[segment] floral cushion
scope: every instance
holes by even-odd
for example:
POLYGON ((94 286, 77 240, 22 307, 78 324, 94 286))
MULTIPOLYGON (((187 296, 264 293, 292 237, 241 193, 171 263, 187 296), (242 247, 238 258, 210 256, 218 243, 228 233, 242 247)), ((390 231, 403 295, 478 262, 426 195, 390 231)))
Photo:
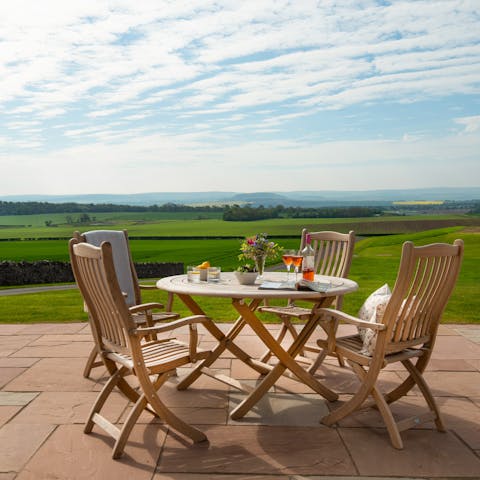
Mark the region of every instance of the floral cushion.
MULTIPOLYGON (((359 319, 369 322, 375 323, 377 318, 377 313, 383 312, 385 307, 390 299, 391 293, 388 283, 384 285, 372 293, 366 300, 360 309, 357 315, 359 319)), ((371 356, 375 347, 377 332, 367 328, 358 327, 358 331, 363 341, 363 347, 360 353, 371 356)))

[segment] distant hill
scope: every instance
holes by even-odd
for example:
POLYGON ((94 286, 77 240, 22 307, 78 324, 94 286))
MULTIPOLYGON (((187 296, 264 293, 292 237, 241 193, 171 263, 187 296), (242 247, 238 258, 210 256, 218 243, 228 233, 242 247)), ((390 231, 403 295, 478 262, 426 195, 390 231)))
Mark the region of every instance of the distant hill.
POLYGON ((198 203, 219 202, 236 194, 233 192, 157 192, 150 193, 123 194, 89 194, 67 195, 32 195, 28 194, 24 195, 0 196, 0 201, 14 201, 18 202, 27 201, 32 201, 56 203, 67 203, 71 202, 88 204, 89 203, 94 203, 130 205, 158 205, 167 203, 190 204, 198 203))
POLYGON ((480 200, 480 187, 456 188, 446 187, 434 188, 386 190, 352 191, 302 191, 280 192, 261 192, 249 193, 213 191, 209 192, 155 192, 131 194, 98 194, 76 195, 22 195, 0 196, 0 201, 21 202, 34 201, 56 203, 106 203, 128 205, 162 205, 166 203, 187 204, 245 204, 271 206, 277 205, 311 207, 335 205, 385 205, 395 201, 428 200, 461 201, 480 200))

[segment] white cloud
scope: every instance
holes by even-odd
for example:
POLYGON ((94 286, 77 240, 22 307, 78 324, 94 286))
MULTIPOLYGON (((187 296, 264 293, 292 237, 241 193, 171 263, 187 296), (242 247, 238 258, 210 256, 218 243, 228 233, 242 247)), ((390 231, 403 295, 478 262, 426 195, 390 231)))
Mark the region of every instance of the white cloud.
POLYGON ((465 127, 465 133, 469 133, 480 132, 480 115, 475 115, 477 116, 472 116, 460 118, 455 118, 455 122, 465 127))
MULTIPOLYGON (((108 135, 96 141, 47 154, 37 153, 34 158, 24 153, 8 158, 12 163, 8 176, 0 177, 0 192, 17 193, 12 186, 22 180, 26 192, 58 194, 69 192, 98 193, 120 193, 128 191, 197 191, 210 189, 240 191, 286 191, 299 188, 307 190, 326 189, 363 189, 421 187, 445 185, 445 178, 450 179, 450 185, 474 186, 480 175, 478 156, 480 149, 480 136, 459 137, 453 135, 441 139, 417 138, 412 141, 390 140, 338 141, 306 145, 301 142, 289 140, 264 141, 244 140, 228 146, 219 147, 212 142, 206 144, 202 133, 172 136, 154 134, 142 136, 140 130, 129 139, 119 138, 112 144, 108 135), (25 177, 25 171, 35 171, 38 165, 42 167, 34 177, 25 177), (465 165, 467 172, 459 168, 452 169, 452 157, 458 165, 465 165)), ((0 164, 7 161, 5 156, 0 155, 0 164)))
MULTIPOLYGON (((201 176, 202 162, 228 155, 240 162, 231 167, 240 171, 247 155, 265 166, 269 154, 288 162, 279 148, 279 139, 288 141, 287 153, 294 148, 303 159, 318 155, 339 156, 346 146, 354 145, 358 135, 335 144, 318 140, 307 149, 298 139, 320 137, 314 119, 328 111, 340 111, 374 105, 405 105, 427 100, 438 101, 459 95, 472 97, 471 107, 455 112, 451 104, 442 109, 446 124, 462 126, 462 141, 479 131, 480 51, 478 6, 476 1, 404 1, 383 5, 373 0, 334 2, 263 0, 252 2, 204 0, 176 1, 84 0, 80 2, 18 0, 0 3, 0 104, 3 141, 0 150, 2 161, 9 164, 31 147, 33 160, 41 149, 43 165, 65 153, 76 158, 83 145, 89 155, 110 157, 112 149, 117 156, 124 147, 137 162, 150 162, 150 154, 140 147, 141 140, 183 166, 187 160, 199 162, 188 174, 201 176), (248 136, 239 145, 241 134, 248 136), (262 154, 251 151, 254 145, 262 154), (334 155, 333 145, 341 152, 334 155), (266 138, 275 143, 261 143, 266 138)), ((436 145, 445 134, 427 128, 421 135, 406 133, 403 141, 377 145, 374 134, 363 132, 370 153, 397 149, 418 158, 407 146, 431 145, 431 155, 424 149, 425 159, 438 156, 436 145)), ((207 188, 216 188, 216 176, 225 175, 225 169, 218 170, 207 188)), ((404 132, 424 130, 418 126, 411 129, 408 123, 398 129, 404 132)), ((356 181, 361 172, 353 166, 348 171, 356 181)), ((15 189, 27 188, 25 182, 19 182, 15 189)), ((397 138, 388 131, 383 138, 397 138)), ((167 170, 179 172, 171 164, 167 170)), ((355 166, 353 155, 347 156, 355 166)))

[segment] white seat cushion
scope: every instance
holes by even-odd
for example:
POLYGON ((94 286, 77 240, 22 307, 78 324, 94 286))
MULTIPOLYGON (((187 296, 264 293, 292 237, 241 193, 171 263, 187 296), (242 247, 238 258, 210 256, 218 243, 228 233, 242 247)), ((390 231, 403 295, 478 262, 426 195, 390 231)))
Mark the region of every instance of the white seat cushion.
MULTIPOLYGON (((383 310, 388 303, 391 297, 391 292, 388 284, 384 284, 384 285, 372 293, 366 300, 360 309, 357 315, 358 318, 364 321, 375 323, 377 318, 377 310, 380 305, 383 310)), ((376 331, 366 328, 358 327, 358 331, 363 341, 363 347, 360 353, 371 356, 375 347, 376 335, 376 331)))

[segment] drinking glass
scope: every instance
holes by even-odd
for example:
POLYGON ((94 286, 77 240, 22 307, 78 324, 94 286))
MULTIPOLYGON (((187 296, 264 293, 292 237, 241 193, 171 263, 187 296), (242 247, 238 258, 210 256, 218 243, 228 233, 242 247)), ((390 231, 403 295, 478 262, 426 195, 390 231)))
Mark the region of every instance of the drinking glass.
POLYGON ((293 255, 292 258, 292 262, 294 266, 295 272, 295 282, 297 282, 298 274, 300 268, 302 264, 303 256, 297 253, 298 254, 293 255))
POLYGON ((282 257, 283 262, 285 265, 287 269, 287 283, 289 280, 290 276, 290 272, 293 261, 293 256, 297 253, 293 250, 284 250, 282 257))
POLYGON ((200 281, 200 271, 198 267, 194 266, 188 266, 187 269, 187 274, 188 282, 195 283, 199 283, 200 281))
POLYGON ((220 281, 221 269, 221 267, 209 267, 208 269, 207 278, 207 282, 214 283, 216 283, 220 281))

